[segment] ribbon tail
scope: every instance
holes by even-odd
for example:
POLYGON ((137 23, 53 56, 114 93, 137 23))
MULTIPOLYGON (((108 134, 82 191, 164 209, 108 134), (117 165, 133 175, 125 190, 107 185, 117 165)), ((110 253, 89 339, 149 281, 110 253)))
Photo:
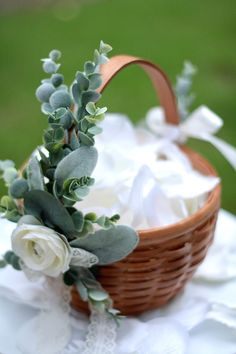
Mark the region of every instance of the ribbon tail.
POLYGON ((114 319, 110 317, 107 313, 97 311, 93 308, 90 320, 90 324, 88 328, 88 333, 86 339, 85 349, 82 354, 114 354, 115 352, 117 331, 117 325, 114 320, 114 319))
POLYGON ((206 134, 202 134, 199 138, 210 143, 217 149, 218 149, 225 158, 236 171, 236 148, 217 137, 206 134))

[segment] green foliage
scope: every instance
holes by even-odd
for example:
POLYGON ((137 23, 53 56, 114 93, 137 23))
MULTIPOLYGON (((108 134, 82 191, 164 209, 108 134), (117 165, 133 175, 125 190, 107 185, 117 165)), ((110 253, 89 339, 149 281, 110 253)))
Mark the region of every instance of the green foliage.
POLYGON ((63 107, 67 108, 71 106, 72 104, 72 100, 70 94, 64 90, 59 90, 55 92, 50 96, 49 102, 51 106, 53 109, 57 109, 63 107))
POLYGON ((2 213, 1 217, 3 217, 9 220, 9 221, 16 222, 20 219, 21 215, 19 211, 17 206, 14 201, 10 196, 5 196, 1 198, 0 205, 0 213, 2 213))
POLYGON ((42 225, 40 221, 38 219, 31 215, 26 215, 28 214, 24 215, 23 215, 18 222, 18 225, 26 224, 33 225, 42 225))
POLYGON ((102 228, 107 230, 114 226, 114 222, 115 224, 120 218, 121 217, 117 214, 116 214, 111 217, 111 218, 104 216, 99 217, 96 221, 96 223, 102 227, 102 228))
POLYGON ((27 193, 26 194, 24 199, 25 211, 27 214, 32 215, 38 219, 38 220, 42 220, 45 225, 56 230, 61 233, 68 237, 69 239, 73 239, 75 231, 74 223, 70 215, 64 206, 54 197, 49 193, 44 191, 34 190, 27 193))
POLYGON ((64 283, 68 286, 71 286, 75 284, 78 278, 78 273, 77 271, 73 269, 69 269, 68 271, 63 274, 63 279, 64 283))
POLYGON ((18 179, 14 180, 12 184, 10 185, 9 190, 11 196, 16 199, 20 199, 24 197, 24 195, 29 189, 29 188, 28 184, 26 180, 22 178, 16 178, 18 179))
POLYGON ((138 235, 134 230, 127 226, 120 225, 106 230, 99 230, 92 234, 90 234, 85 237, 76 239, 71 242, 71 246, 75 247, 82 248, 94 254, 98 257, 99 261, 99 265, 105 265, 113 263, 118 261, 126 257, 130 253, 131 253, 138 243, 138 235))
POLYGON ((75 129, 73 129, 70 136, 70 147, 72 151, 73 151, 79 148, 80 144, 79 141, 78 136, 75 129))
POLYGON ((54 124, 56 125, 53 125, 45 131, 44 136, 44 143, 45 147, 49 152, 54 153, 61 149, 64 144, 64 140, 65 132, 63 127, 59 124, 54 124))
POLYGON ((0 269, 6 267, 7 265, 7 261, 6 263, 5 259, 1 259, 0 257, 0 269))
POLYGON ((82 145, 89 146, 93 146, 95 142, 93 137, 88 133, 83 133, 85 132, 80 131, 79 136, 79 140, 82 145))
POLYGON ((38 87, 35 94, 36 94, 37 99, 41 102, 49 102, 49 99, 51 95, 55 92, 55 87, 50 83, 44 83, 38 87))
POLYGON ((63 127, 65 129, 69 130, 71 127, 74 121, 74 117, 72 112, 70 110, 66 109, 65 109, 63 114, 62 112, 63 108, 61 108, 60 117, 60 123, 63 127))
POLYGON ((63 186, 64 182, 69 179, 74 178, 80 179, 82 177, 86 176, 90 177, 96 165, 97 161, 97 152, 96 148, 83 146, 77 149, 64 158, 58 165, 55 172, 55 179, 59 186, 63 186))
POLYGON ((41 108, 42 113, 46 114, 47 115, 53 112, 53 110, 49 103, 42 103, 41 108))
MULTIPOLYGON (((39 149, 40 161, 36 156, 32 156, 29 161, 23 178, 20 178, 14 164, 9 161, 0 161, 0 172, 6 183, 10 188, 9 196, 2 198, 0 205, 0 212, 10 220, 18 222, 18 225, 28 224, 33 225, 44 225, 65 236, 71 243, 71 247, 77 247, 90 251, 98 257, 100 266, 115 262, 125 257, 131 252, 138 242, 138 237, 135 231, 128 227, 122 226, 115 227, 115 223, 119 220, 119 216, 115 215, 111 217, 102 216, 98 217, 95 213, 89 213, 85 215, 72 206, 87 196, 94 180, 91 176, 97 162, 97 151, 94 147, 94 136, 103 130, 97 125, 105 118, 106 107, 100 108, 95 104, 101 97, 97 90, 101 84, 100 65, 107 61, 107 54, 112 48, 108 45, 101 41, 99 49, 94 51, 94 61, 87 61, 84 66, 84 72, 78 71, 70 91, 64 83, 64 76, 57 72, 60 66, 57 62, 61 55, 60 51, 54 50, 49 53, 49 57, 43 60, 43 70, 52 76, 41 81, 41 85, 36 89, 36 97, 41 103, 41 111, 48 115, 48 127, 44 133, 43 140, 47 153, 39 149), (23 206, 18 208, 13 198, 23 198, 24 206, 24 215, 19 211, 23 206), (100 231, 94 231, 99 227, 100 231)), ((63 275, 64 283, 70 286, 75 284, 83 300, 89 301, 91 306, 100 311, 106 311, 115 318, 118 312, 112 309, 112 302, 108 294, 101 286, 89 270, 71 264, 70 269, 63 275)), ((0 262, 0 267, 10 264, 16 269, 20 269, 19 258, 10 250, 0 262)))
POLYGON ((55 62, 61 58, 61 52, 59 50, 56 49, 52 50, 49 54, 49 58, 53 61, 55 62))
POLYGON ((0 160, 0 173, 4 172, 5 170, 9 168, 13 168, 15 167, 15 163, 13 161, 9 160, 0 160))
POLYGON ((21 270, 20 261, 19 257, 13 252, 11 251, 7 251, 4 256, 4 259, 6 263, 10 265, 16 270, 21 270))
POLYGON ((63 84, 64 80, 64 78, 62 74, 56 73, 52 75, 51 80, 52 83, 54 87, 58 87, 63 84))
POLYGON ((90 115, 86 115, 85 118, 89 123, 95 124, 101 122, 105 117, 105 112, 107 111, 107 107, 100 108, 95 106, 96 105, 92 102, 89 102, 86 106, 86 110, 89 114, 90 115))
POLYGON ((89 212, 91 213, 87 213, 85 216, 86 219, 89 220, 94 223, 97 221, 97 215, 93 212, 89 212))
POLYGON ((103 289, 101 285, 96 279, 90 270, 83 268, 78 268, 77 278, 75 282, 76 287, 80 296, 83 301, 88 301, 93 308, 100 312, 107 312, 118 324, 120 317, 120 312, 112 307, 112 301, 108 293, 103 289))
POLYGON ((83 213, 79 211, 75 211, 71 216, 76 230, 77 232, 81 232, 83 230, 84 226, 84 218, 83 213))
POLYGON ((60 64, 56 64, 53 60, 46 58, 47 59, 42 59, 43 63, 43 69, 45 73, 52 74, 56 73, 60 66, 60 64))
POLYGON ((45 190, 44 179, 41 168, 40 163, 37 158, 36 156, 32 156, 29 161, 27 168, 27 178, 30 191, 31 190, 45 190))
POLYGON ((14 168, 16 167, 7 167, 9 168, 5 168, 1 176, 3 179, 6 185, 7 186, 9 187, 13 182, 15 180, 18 178, 18 171, 14 168))
POLYGON ((191 93, 192 83, 193 76, 195 75, 197 71, 196 67, 193 66, 192 63, 186 61, 185 63, 184 61, 184 66, 181 74, 177 77, 175 89, 176 95, 177 97, 178 105, 180 116, 182 120, 186 119, 189 114, 189 109, 193 102, 195 98, 195 95, 191 93))
POLYGON ((92 135, 94 136, 99 134, 102 133, 102 128, 98 126, 94 125, 92 127, 88 128, 87 132, 92 135))
POLYGON ((112 48, 109 44, 105 43, 101 40, 100 45, 100 52, 102 55, 106 55, 113 50, 112 49, 112 48))
POLYGON ((84 197, 88 195, 89 191, 89 187, 94 184, 94 179, 89 177, 83 176, 85 177, 77 178, 70 178, 64 181, 62 189, 62 196, 64 200, 64 201, 66 205, 66 201, 72 202, 73 205, 75 203, 74 202, 83 200, 84 197))

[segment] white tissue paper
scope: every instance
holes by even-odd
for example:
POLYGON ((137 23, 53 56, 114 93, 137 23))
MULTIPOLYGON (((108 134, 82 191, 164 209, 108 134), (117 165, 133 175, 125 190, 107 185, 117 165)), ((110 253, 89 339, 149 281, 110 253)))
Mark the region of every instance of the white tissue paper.
POLYGON ((128 224, 137 229, 162 226, 177 222, 197 211, 203 204, 208 194, 219 182, 219 178, 204 176, 192 168, 190 161, 174 141, 181 136, 179 128, 165 124, 164 117, 160 108, 154 108, 148 112, 146 122, 152 131, 144 127, 134 127, 128 118, 121 114, 107 114, 101 125, 103 132, 95 138, 99 157, 97 166, 93 175, 96 181, 87 198, 76 206, 86 212, 94 211, 99 215, 105 214, 109 216, 118 212, 121 216, 120 223, 128 224), (158 138, 154 133, 157 128, 158 138))

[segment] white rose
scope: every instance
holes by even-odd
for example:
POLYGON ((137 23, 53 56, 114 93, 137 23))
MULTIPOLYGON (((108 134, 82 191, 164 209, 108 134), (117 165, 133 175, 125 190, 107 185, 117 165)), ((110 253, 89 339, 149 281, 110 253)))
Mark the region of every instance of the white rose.
POLYGON ((52 277, 56 277, 68 270, 72 255, 70 246, 65 237, 59 234, 53 230, 44 226, 38 225, 34 225, 22 224, 15 229, 12 234, 12 248, 15 254, 19 256, 28 268, 52 277))

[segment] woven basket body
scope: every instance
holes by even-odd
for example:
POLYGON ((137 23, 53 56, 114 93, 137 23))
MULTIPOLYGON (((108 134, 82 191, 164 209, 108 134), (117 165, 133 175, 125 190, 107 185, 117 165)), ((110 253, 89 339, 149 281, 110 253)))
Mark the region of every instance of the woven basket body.
MULTIPOLYGON (((114 307, 118 309, 125 315, 136 315, 148 310, 160 307, 165 304, 183 289, 188 280, 192 277, 198 265, 202 262, 213 239, 217 217, 220 206, 220 186, 217 186, 209 195, 203 207, 189 217, 175 224, 169 226, 139 231, 140 241, 138 246, 126 259, 108 266, 104 266, 99 269, 98 279, 114 301, 114 307)), ((104 85, 100 88, 101 92, 111 79, 121 69, 133 63, 137 63, 146 70, 152 80, 160 98, 161 103, 164 108, 168 123, 178 124, 178 115, 175 100, 169 82, 161 70, 153 64, 143 60, 126 56, 113 57, 110 63, 105 64, 102 72, 104 85)), ((192 162, 193 167, 205 175, 217 175, 214 169, 202 156, 185 147, 181 147, 192 162)), ((72 293, 72 307, 78 310, 88 311, 87 303, 81 300, 77 291, 74 287, 72 293)))

